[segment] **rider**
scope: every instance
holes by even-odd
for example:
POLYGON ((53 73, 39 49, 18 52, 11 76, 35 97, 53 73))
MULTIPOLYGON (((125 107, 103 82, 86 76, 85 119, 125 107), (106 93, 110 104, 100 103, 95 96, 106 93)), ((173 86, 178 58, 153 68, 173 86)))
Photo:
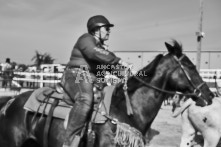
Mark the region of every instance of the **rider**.
POLYGON ((82 130, 84 126, 90 115, 92 109, 93 103, 93 83, 98 76, 97 72, 101 69, 99 65, 121 65, 125 67, 129 67, 131 65, 128 63, 123 61, 112 52, 107 49, 104 41, 109 40, 110 28, 115 26, 109 22, 108 19, 101 15, 97 15, 92 17, 88 19, 87 26, 88 32, 80 36, 73 48, 70 59, 65 70, 61 81, 64 88, 74 103, 72 103, 73 107, 70 112, 69 119, 66 131, 65 137, 65 141, 62 147, 77 147, 79 143, 82 130))

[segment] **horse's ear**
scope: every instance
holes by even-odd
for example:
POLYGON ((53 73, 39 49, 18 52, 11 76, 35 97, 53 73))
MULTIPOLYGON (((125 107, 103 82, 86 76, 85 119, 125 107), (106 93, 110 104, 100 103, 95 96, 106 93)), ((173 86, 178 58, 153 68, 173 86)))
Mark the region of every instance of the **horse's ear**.
POLYGON ((172 53, 174 51, 174 47, 168 43, 166 42, 165 41, 165 45, 169 53, 172 53))

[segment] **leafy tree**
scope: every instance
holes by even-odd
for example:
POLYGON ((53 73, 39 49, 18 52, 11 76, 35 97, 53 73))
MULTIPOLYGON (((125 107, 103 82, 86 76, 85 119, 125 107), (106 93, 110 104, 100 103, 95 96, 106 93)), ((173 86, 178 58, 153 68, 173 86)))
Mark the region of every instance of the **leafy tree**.
POLYGON ((46 53, 43 55, 43 63, 46 64, 53 64, 53 63, 55 59, 52 58, 50 54, 46 53))
POLYGON ((42 56, 37 50, 35 53, 35 56, 30 60, 34 61, 34 62, 37 66, 39 69, 41 64, 42 64, 43 60, 42 56))
POLYGON ((27 70, 28 66, 24 64, 17 64, 17 70, 23 72, 26 70, 27 70))
POLYGON ((51 57, 51 55, 47 53, 42 54, 37 51, 36 50, 34 57, 30 60, 34 61, 34 62, 37 66, 38 70, 39 69, 41 64, 53 64, 53 63, 55 59, 51 57))

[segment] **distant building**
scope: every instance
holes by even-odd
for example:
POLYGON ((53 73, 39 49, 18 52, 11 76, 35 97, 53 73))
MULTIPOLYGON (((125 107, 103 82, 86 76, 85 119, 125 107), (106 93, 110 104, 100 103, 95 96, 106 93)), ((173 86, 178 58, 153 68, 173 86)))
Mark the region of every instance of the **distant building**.
MULTIPOLYGON (((134 64, 134 70, 138 70, 150 63, 158 54, 163 54, 168 52, 166 51, 116 51, 115 53, 124 60, 126 61, 134 64)), ((221 69, 221 51, 201 51, 201 64, 200 68, 203 69, 221 69)), ((197 56, 196 51, 184 51, 184 52, 190 59, 195 65, 197 60, 197 56)))
POLYGON ((42 64, 40 67, 40 69, 44 72, 52 72, 50 73, 59 72, 63 72, 66 66, 62 64, 42 64))

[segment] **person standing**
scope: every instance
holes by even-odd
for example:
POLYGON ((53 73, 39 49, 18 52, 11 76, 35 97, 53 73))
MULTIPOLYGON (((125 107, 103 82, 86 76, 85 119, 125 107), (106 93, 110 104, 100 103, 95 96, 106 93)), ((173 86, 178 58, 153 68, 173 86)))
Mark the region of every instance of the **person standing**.
POLYGON ((1 67, 2 65, 2 75, 3 79, 2 84, 2 88, 6 88, 8 85, 7 84, 9 83, 9 87, 11 87, 11 84, 13 76, 12 66, 10 60, 10 58, 6 58, 6 59, 5 63, 2 63, 1 67))

